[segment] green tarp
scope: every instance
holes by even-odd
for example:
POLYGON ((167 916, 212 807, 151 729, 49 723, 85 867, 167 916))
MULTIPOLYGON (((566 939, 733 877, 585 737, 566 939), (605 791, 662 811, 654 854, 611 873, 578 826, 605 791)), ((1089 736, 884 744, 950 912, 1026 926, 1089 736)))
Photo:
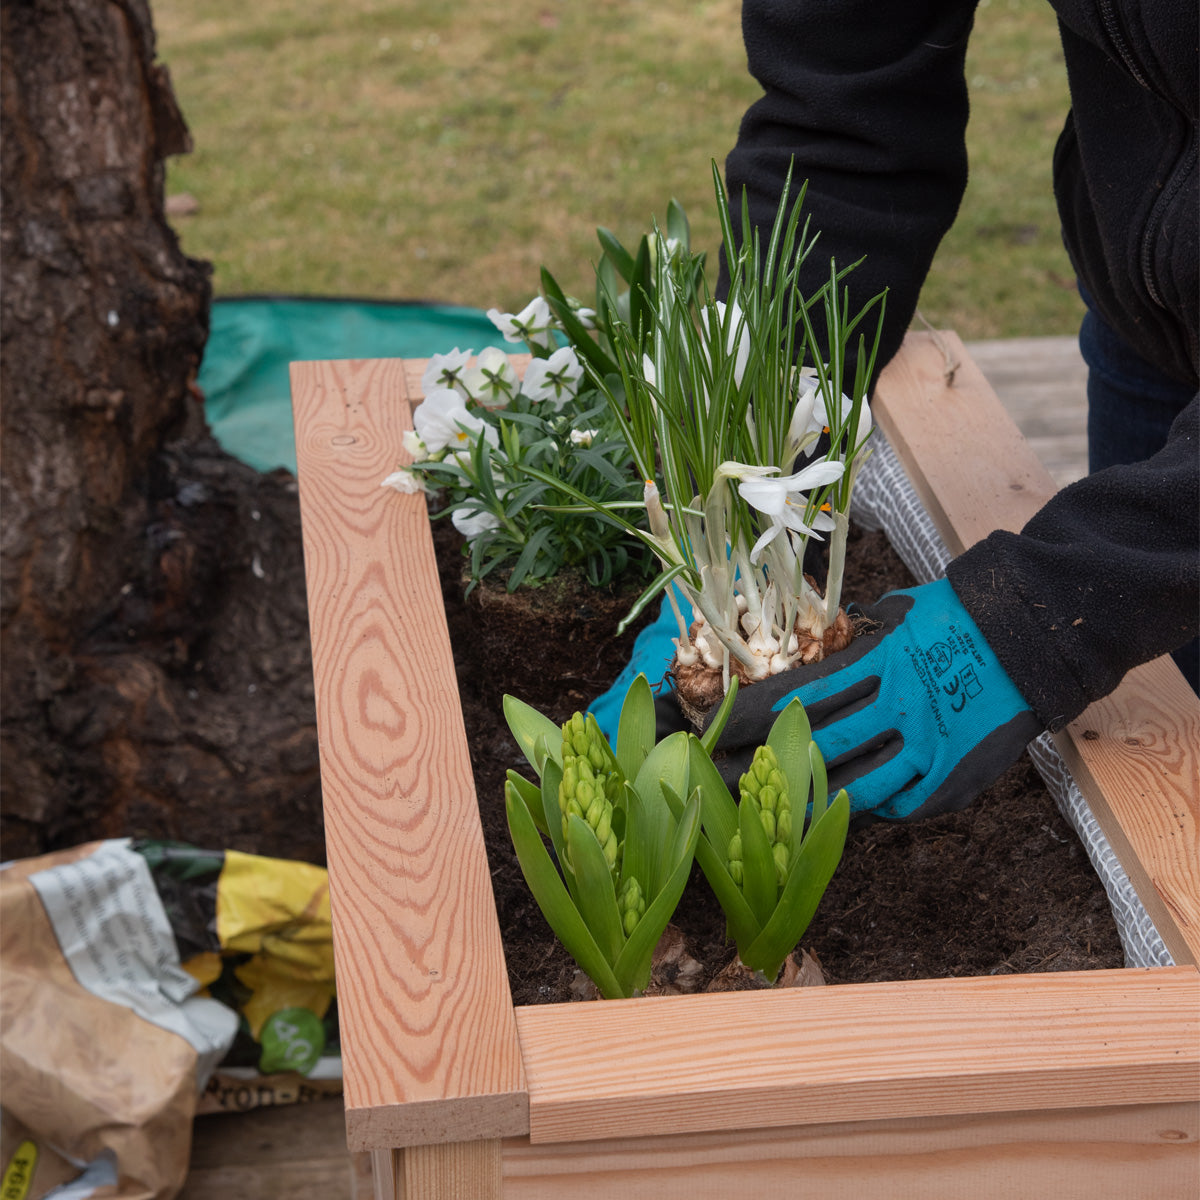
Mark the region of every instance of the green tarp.
POLYGON ((206 415, 216 438, 227 451, 263 472, 280 466, 296 472, 288 367, 291 361, 388 357, 426 357, 456 348, 479 351, 491 345, 513 351, 481 310, 418 303, 299 297, 247 297, 218 299, 212 304, 211 329, 198 380, 206 399, 206 415))

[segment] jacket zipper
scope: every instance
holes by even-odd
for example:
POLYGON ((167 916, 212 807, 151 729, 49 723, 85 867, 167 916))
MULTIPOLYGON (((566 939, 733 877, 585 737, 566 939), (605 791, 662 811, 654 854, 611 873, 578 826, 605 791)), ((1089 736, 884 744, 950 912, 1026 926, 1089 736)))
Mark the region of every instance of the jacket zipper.
POLYGON ((1152 265, 1153 261, 1154 244, 1166 210, 1186 181, 1194 167, 1195 160, 1191 150, 1195 137, 1194 130, 1189 130, 1185 147, 1176 162, 1175 170, 1160 193, 1151 210, 1142 238, 1140 264, 1143 281, 1152 300, 1161 308, 1166 307, 1155 284, 1152 265))
POLYGON ((1113 0, 1100 0, 1100 10, 1104 24, 1115 49, 1126 67, 1141 87, 1149 89, 1148 85, 1129 50, 1113 7, 1113 0))

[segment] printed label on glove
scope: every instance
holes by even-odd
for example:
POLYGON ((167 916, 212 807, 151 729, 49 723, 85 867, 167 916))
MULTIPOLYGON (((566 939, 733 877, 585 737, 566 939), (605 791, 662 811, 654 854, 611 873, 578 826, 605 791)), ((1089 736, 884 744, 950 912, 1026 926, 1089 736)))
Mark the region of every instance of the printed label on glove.
POLYGON ((984 693, 984 683, 980 671, 986 664, 970 635, 951 623, 947 636, 924 647, 914 649, 910 644, 904 647, 915 671, 924 686, 931 713, 934 717, 940 736, 947 738, 949 733, 942 715, 946 705, 957 715, 984 693))

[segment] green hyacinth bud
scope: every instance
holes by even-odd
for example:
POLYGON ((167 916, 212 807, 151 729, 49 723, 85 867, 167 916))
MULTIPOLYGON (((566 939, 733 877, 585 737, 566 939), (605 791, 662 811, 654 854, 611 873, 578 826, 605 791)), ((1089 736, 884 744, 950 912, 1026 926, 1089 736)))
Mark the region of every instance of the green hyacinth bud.
POLYGON ((619 845, 615 834, 611 832, 603 846, 604 855, 610 869, 615 869, 617 865, 619 856, 619 845))
POLYGON ((766 810, 761 810, 759 814, 761 823, 769 842, 774 843, 776 835, 776 825, 775 816, 773 812, 766 810))
POLYGON ((742 860, 731 860, 728 865, 729 874, 733 880, 738 886, 742 885, 744 877, 744 872, 742 860))
POLYGON ((764 784, 759 792, 758 797, 758 801, 762 811, 775 813, 778 800, 778 791, 769 784, 764 784))
POLYGON ((790 807, 776 813, 776 844, 790 847, 792 840, 792 816, 790 807))
POLYGON ((782 888, 786 882, 788 871, 789 851, 787 846, 778 843, 773 846, 773 856, 776 868, 778 886, 782 888))

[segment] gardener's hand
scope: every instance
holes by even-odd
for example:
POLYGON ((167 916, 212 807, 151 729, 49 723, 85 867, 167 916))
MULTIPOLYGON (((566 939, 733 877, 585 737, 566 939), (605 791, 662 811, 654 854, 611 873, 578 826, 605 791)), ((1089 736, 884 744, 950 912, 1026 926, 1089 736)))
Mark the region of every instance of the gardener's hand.
POLYGON ((983 636, 945 578, 913 589, 889 593, 862 614, 880 624, 873 633, 860 633, 851 648, 818 665, 778 675, 740 691, 717 749, 728 753, 719 765, 727 782, 743 772, 755 747, 763 743, 778 712, 795 696, 803 703, 828 767, 831 794, 839 787, 848 789, 853 814, 890 819, 913 819, 965 807, 1019 757, 1025 745, 1042 731, 1042 726, 1002 667, 983 636))
MULTIPOLYGON (((630 660, 610 688, 589 706, 606 737, 614 744, 622 705, 629 687, 638 674, 644 674, 656 693, 657 738, 661 739, 670 733, 690 727, 670 689, 658 686, 668 671, 676 650, 673 639, 679 637, 679 625, 669 601, 664 595, 657 618, 641 630, 635 640, 630 660)), ((686 620, 691 614, 691 606, 675 588, 676 601, 686 620)))

